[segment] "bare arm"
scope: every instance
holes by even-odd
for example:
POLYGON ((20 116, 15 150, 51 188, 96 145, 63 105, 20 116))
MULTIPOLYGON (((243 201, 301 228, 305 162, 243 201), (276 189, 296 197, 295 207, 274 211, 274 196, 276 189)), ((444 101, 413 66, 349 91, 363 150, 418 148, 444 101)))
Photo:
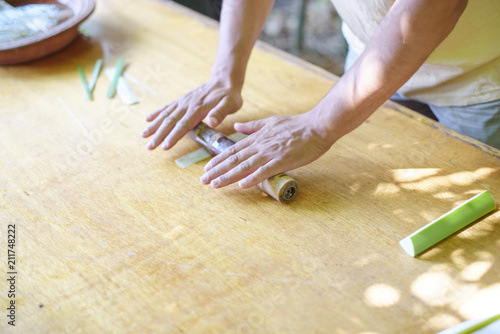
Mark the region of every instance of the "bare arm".
POLYGON ((431 53, 451 32, 467 4, 467 0, 448 0, 444 1, 422 0, 398 0, 392 7, 368 44, 365 50, 358 60, 342 79, 319 105, 328 120, 331 127, 328 131, 333 138, 337 139, 356 128, 401 87, 420 67, 431 53))
POLYGON ((200 180, 206 184, 210 183, 214 187, 222 187, 237 181, 242 188, 252 187, 275 174, 302 166, 315 160, 323 154, 340 138, 359 126, 415 73, 429 55, 453 29, 467 4, 467 0, 399 0, 394 3, 367 46, 364 52, 353 66, 311 111, 297 116, 280 116, 242 124, 235 124, 236 130, 251 135, 212 159, 205 168, 206 172, 200 180))
POLYGON ((249 58, 254 45, 260 34, 272 8, 274 0, 248 0, 244 1, 238 0, 224 0, 221 16, 221 22, 218 47, 216 59, 212 69, 212 75, 216 77, 220 77, 222 81, 230 80, 226 83, 241 90, 243 83, 246 69, 249 58))
POLYGON ((215 62, 212 68, 210 81, 148 115, 145 120, 152 123, 141 133, 144 138, 152 137, 147 145, 147 149, 154 149, 160 145, 165 149, 170 149, 190 130, 207 116, 207 122, 210 126, 214 127, 221 123, 226 116, 237 111, 243 103, 241 93, 247 64, 253 47, 273 6, 274 0, 225 0, 222 8, 218 49, 215 62))

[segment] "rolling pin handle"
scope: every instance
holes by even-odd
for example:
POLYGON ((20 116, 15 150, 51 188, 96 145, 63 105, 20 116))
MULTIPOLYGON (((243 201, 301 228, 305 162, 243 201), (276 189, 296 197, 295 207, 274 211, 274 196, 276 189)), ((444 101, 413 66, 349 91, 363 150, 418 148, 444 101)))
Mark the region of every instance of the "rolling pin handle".
MULTIPOLYGON (((220 132, 210 127, 201 121, 195 128, 188 133, 188 137, 201 144, 213 155, 216 155, 236 143, 220 132)), ((290 203, 295 197, 298 190, 298 184, 295 180, 283 173, 280 173, 264 181, 258 185, 259 188, 272 197, 282 203, 290 203)))

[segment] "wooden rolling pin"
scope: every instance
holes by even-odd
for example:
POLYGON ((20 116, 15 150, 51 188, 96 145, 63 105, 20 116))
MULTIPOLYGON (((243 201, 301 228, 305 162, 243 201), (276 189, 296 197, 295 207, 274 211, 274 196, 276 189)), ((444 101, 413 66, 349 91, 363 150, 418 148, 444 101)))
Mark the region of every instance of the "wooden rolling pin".
MULTIPOLYGON (((201 144, 213 155, 217 155, 230 146, 235 144, 235 142, 220 132, 210 127, 201 121, 195 128, 188 133, 188 137, 201 144)), ((264 181, 257 186, 266 193, 282 203, 289 203, 295 198, 298 188, 298 184, 295 180, 283 173, 280 173, 264 181)))

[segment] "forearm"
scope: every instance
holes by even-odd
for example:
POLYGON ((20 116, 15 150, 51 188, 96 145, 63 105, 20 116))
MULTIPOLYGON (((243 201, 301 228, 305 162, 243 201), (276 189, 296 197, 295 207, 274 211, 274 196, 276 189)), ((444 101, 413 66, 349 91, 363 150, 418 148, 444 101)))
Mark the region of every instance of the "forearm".
POLYGON ((146 147, 151 150, 161 145, 162 149, 167 150, 174 146, 183 136, 205 118, 208 125, 214 127, 221 123, 227 115, 238 111, 241 107, 243 102, 241 92, 247 64, 253 47, 262 30, 263 26, 272 7, 274 0, 224 0, 221 18, 218 49, 210 80, 204 84, 148 115, 145 119, 151 124, 140 134, 146 138, 151 137, 146 147))
POLYGON ((338 82, 316 108, 316 116, 321 118, 324 124, 328 124, 325 135, 332 143, 357 127, 362 123, 403 85, 418 69, 432 52, 452 30, 466 6, 467 0, 449 0, 445 1, 423 0, 399 0, 393 5, 368 44, 365 50, 354 65, 338 82))
POLYGON ((249 188, 276 174, 305 165, 317 159, 328 150, 335 141, 361 124, 417 71, 428 56, 452 30, 465 7, 467 0, 397 0, 358 60, 330 91, 324 99, 308 113, 291 116, 274 116, 266 119, 244 123, 235 123, 235 130, 250 135, 213 158, 205 167, 206 172, 201 179, 202 183, 218 188, 238 181, 241 188, 249 188))
POLYGON ((244 79, 247 65, 252 49, 262 30, 266 20, 273 6, 274 0, 224 0, 222 10, 220 24, 220 31, 218 47, 215 63, 212 68, 212 75, 232 86, 241 89, 244 79))

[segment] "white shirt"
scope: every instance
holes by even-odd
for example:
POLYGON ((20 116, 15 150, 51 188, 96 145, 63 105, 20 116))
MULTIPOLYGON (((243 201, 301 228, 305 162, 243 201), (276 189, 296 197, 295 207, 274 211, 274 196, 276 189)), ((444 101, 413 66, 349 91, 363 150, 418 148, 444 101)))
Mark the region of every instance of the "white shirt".
MULTIPOLYGON (((440 106, 464 106, 492 101, 500 99, 500 0, 471 0, 468 4, 454 29, 450 34, 431 54, 423 65, 399 91, 405 97, 440 106)), ((350 48, 358 55, 362 53, 366 45, 395 0, 331 0, 343 21, 342 30, 350 48)))

